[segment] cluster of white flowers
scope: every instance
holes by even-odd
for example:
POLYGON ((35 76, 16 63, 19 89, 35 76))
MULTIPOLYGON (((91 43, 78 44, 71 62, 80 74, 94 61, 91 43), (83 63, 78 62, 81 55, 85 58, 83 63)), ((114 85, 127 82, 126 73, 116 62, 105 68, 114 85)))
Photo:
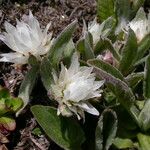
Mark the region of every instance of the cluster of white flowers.
MULTIPOLYGON (((88 67, 84 66, 80 67, 77 54, 75 53, 72 58, 72 62, 68 70, 62 63, 61 66, 61 71, 59 77, 53 71, 54 82, 51 86, 50 90, 53 95, 55 100, 59 103, 58 110, 58 115, 61 114, 65 116, 70 116, 76 114, 79 120, 82 116, 84 119, 84 111, 85 111, 94 115, 99 115, 99 112, 87 101, 90 99, 96 97, 100 97, 102 90, 97 90, 102 86, 105 81, 95 81, 95 74, 92 73, 92 67, 88 67)), ((26 64, 28 61, 30 55, 32 55, 39 59, 41 58, 41 56, 46 54, 50 48, 51 44, 51 40, 52 34, 46 34, 50 26, 50 22, 44 31, 41 30, 38 20, 33 16, 31 12, 29 12, 29 16, 26 16, 26 22, 21 20, 21 22, 17 20, 17 24, 16 27, 5 21, 5 28, 7 32, 4 32, 1 36, 0 34, 0 39, 9 47, 16 52, 4 54, 0 54, 1 58, 0 59, 1 62, 11 62, 17 64, 26 64)), ((95 28, 97 29, 99 28, 98 24, 94 24, 94 29, 90 29, 91 32, 95 32, 95 28)), ((95 38, 99 38, 94 35, 93 36, 95 38)))
POLYGON ((103 85, 104 81, 95 81, 95 74, 91 73, 93 68, 91 67, 82 66, 80 67, 77 54, 75 53, 72 58, 71 66, 67 69, 62 63, 61 66, 61 71, 59 77, 57 76, 55 72, 53 72, 54 84, 52 84, 51 93, 58 102, 59 103, 58 110, 58 114, 60 114, 60 113, 65 116, 70 116, 74 114, 76 114, 79 120, 82 116, 84 119, 84 111, 94 115, 99 115, 99 112, 87 101, 91 98, 98 97, 102 96, 101 95, 102 90, 97 90, 103 85))
POLYGON ((46 54, 49 49, 50 49, 52 34, 47 34, 47 32, 50 26, 50 22, 46 27, 44 31, 40 28, 40 26, 38 21, 32 14, 30 10, 29 15, 30 16, 26 16, 26 22, 24 21, 18 21, 17 19, 17 23, 16 27, 7 22, 5 22, 5 28, 7 32, 4 32, 4 33, 0 35, 0 40, 1 40, 10 48, 14 51, 13 53, 1 54, 2 58, 0 60, 2 62, 11 62, 17 64, 26 64, 28 61, 29 56, 32 55, 39 59, 42 55, 46 54))
POLYGON ((150 13, 149 13, 147 18, 146 15, 143 9, 144 8, 140 8, 138 12, 137 13, 136 17, 129 23, 130 28, 135 32, 137 39, 138 43, 139 42, 147 35, 150 34, 150 13))

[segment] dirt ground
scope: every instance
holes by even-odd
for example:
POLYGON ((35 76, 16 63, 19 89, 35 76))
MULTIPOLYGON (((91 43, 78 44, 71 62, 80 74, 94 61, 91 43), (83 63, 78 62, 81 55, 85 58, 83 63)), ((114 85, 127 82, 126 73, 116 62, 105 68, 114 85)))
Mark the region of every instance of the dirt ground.
MULTIPOLYGON (((23 14, 28 14, 29 10, 36 16, 40 23, 43 29, 51 20, 52 25, 49 31, 53 31, 53 36, 55 37, 71 22, 76 19, 78 20, 78 24, 77 31, 74 35, 74 41, 78 40, 82 33, 82 28, 83 24, 82 20, 85 19, 86 23, 92 21, 96 16, 96 0, 47 0, 43 1, 37 0, 20 0, 16 1, 8 0, 0 0, 0 32, 4 32, 4 25, 3 25, 6 20, 11 23, 15 25, 16 21, 16 18, 20 20, 23 14)), ((41 135, 37 136, 32 133, 33 129, 37 126, 36 122, 32 115, 30 111, 30 105, 37 104, 47 104, 46 90, 41 92, 43 88, 41 83, 39 81, 38 89, 33 89, 32 97, 34 97, 29 105, 20 116, 16 119, 17 123, 17 127, 15 131, 8 136, 9 142, 6 146, 10 150, 34 150, 32 149, 39 150, 54 150, 61 149, 57 145, 48 139, 45 135, 41 135), (38 95, 35 93, 40 93, 38 95)), ((26 68, 21 70, 17 70, 12 67, 10 63, 0 63, 0 85, 7 87, 13 95, 17 96, 20 84, 23 79, 26 72, 26 68)), ((7 46, 0 42, 0 53, 8 52, 11 50, 7 46)), ((2 149, 0 146, 0 150, 2 149)))

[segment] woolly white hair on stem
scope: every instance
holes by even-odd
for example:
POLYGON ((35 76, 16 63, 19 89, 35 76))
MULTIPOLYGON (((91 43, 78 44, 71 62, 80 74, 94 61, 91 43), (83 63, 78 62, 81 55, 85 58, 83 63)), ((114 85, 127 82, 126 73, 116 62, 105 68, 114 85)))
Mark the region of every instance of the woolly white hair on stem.
POLYGON ((0 60, 2 62, 11 62, 17 64, 25 64, 29 61, 28 60, 30 54, 34 56, 39 59, 42 55, 46 54, 50 47, 51 43, 51 41, 52 33, 48 34, 47 33, 51 23, 48 24, 44 30, 41 29, 38 21, 33 15, 31 12, 30 10, 28 16, 26 16, 26 22, 17 20, 17 24, 16 27, 7 22, 5 22, 4 27, 5 25, 6 32, 0 35, 0 40, 1 40, 10 48, 15 52, 3 54, 1 54, 2 58, 0 60))
POLYGON ((99 115, 99 112, 87 101, 90 99, 96 97, 100 97, 101 95, 102 90, 98 89, 103 85, 104 81, 95 81, 95 75, 96 74, 92 73, 93 68, 91 67, 84 66, 80 66, 78 59, 77 53, 74 53, 70 67, 67 69, 62 63, 61 66, 61 71, 58 77, 55 72, 53 72, 54 84, 51 85, 51 87, 50 91, 55 100, 59 103, 57 114, 58 112, 58 115, 61 114, 64 116, 72 116, 73 114, 77 114, 78 119, 84 118, 84 111, 94 115, 99 115))

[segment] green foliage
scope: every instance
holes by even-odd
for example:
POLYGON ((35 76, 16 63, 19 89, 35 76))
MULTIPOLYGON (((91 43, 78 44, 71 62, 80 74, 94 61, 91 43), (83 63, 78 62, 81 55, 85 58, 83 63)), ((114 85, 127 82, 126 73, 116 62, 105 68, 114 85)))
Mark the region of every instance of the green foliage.
POLYGON ((98 124, 96 128, 96 150, 108 150, 112 144, 114 139, 116 135, 117 129, 117 118, 116 113, 109 109, 108 110, 106 109, 102 114, 98 122, 98 124))
POLYGON ((36 59, 35 57, 31 56, 29 59, 29 63, 31 66, 31 68, 26 75, 21 85, 19 90, 19 94, 18 97, 22 98, 24 102, 23 108, 18 112, 17 111, 17 115, 21 112, 24 107, 28 104, 30 95, 34 86, 39 73, 39 64, 36 59))
POLYGON ((144 135, 146 134, 139 133, 137 136, 140 146, 140 149, 143 150, 149 150, 150 146, 150 136, 148 135, 144 135))
POLYGON ((144 94, 145 98, 150 98, 150 55, 149 55, 146 61, 145 67, 145 71, 144 84, 144 88, 143 91, 144 89, 144 94))
POLYGON ((79 124, 72 119, 63 117, 57 115, 57 111, 54 108, 47 106, 36 105, 31 108, 31 110, 34 116, 39 124, 43 129, 48 136, 50 138, 61 147, 67 150, 72 150, 81 149, 81 145, 84 141, 84 134, 79 124))
POLYGON ((130 70, 132 67, 133 62, 135 55, 136 57, 137 51, 137 42, 136 37, 133 31, 130 29, 128 32, 128 33, 127 37, 126 42, 122 50, 122 59, 121 59, 119 68, 124 75, 128 74, 130 70))
POLYGON ((22 107, 23 103, 22 99, 18 98, 12 97, 7 89, 0 87, 0 126, 3 128, 0 128, 0 133, 2 132, 3 134, 3 130, 7 131, 11 131, 15 130, 16 126, 15 120, 13 119, 13 115, 22 107))
MULTIPOLYGON (((64 52, 67 48, 68 44, 72 37, 72 35, 75 29, 77 22, 75 21, 73 22, 65 28, 59 36, 55 40, 53 44, 48 53, 48 58, 51 63, 55 69, 58 67, 59 61, 63 58, 64 54, 64 52)), ((73 50, 71 49, 73 48, 69 49, 69 50, 73 50)))
POLYGON ((113 16, 114 16, 114 6, 115 0, 98 0, 97 5, 97 14, 100 20, 103 21, 107 19, 108 17, 113 16))
POLYGON ((134 146, 132 140, 128 139, 115 138, 113 144, 114 144, 116 148, 121 149, 133 148, 134 146))

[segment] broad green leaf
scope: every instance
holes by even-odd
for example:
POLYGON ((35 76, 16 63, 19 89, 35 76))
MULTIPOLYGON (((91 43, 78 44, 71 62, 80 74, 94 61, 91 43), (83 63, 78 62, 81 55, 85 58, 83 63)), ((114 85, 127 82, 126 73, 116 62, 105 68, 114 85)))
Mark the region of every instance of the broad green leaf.
POLYGON ((50 138, 58 145, 66 150, 79 150, 81 149, 81 145, 84 141, 84 134, 79 124, 74 120, 70 118, 62 117, 57 115, 57 113, 56 109, 51 107, 47 106, 36 105, 31 107, 31 110, 34 116, 39 124, 45 132, 49 138, 50 138))
POLYGON ((142 129, 146 131, 147 130, 150 128, 150 114, 149 116, 150 112, 150 99, 148 99, 145 103, 145 104, 142 110, 139 115, 139 124, 142 129))
POLYGON ((98 77, 105 80, 105 84, 113 91, 116 96, 118 100, 131 115, 134 119, 137 123, 138 122, 138 118, 137 118, 139 114, 139 112, 135 106, 134 104, 135 98, 134 93, 133 95, 132 91, 126 83, 122 81, 118 78, 117 78, 111 74, 109 73, 111 72, 106 72, 106 70, 103 70, 101 67, 101 62, 97 60, 96 61, 94 60, 90 60, 89 59, 88 64, 94 68, 93 72, 94 71, 96 73, 97 77, 98 77))
POLYGON ((144 84, 143 82, 144 86, 143 84, 144 97, 146 98, 150 98, 150 54, 147 59, 145 64, 144 75, 145 75, 144 80, 144 84))
POLYGON ((144 79, 144 72, 139 72, 137 73, 133 73, 128 75, 125 79, 129 86, 129 87, 133 88, 136 87, 137 84, 144 79))
POLYGON ((140 146, 140 150, 149 150, 150 146, 150 136, 145 134, 139 133, 137 136, 140 146))
POLYGON ((118 138, 118 137, 114 139, 113 144, 116 148, 121 149, 133 148, 134 147, 133 143, 130 139, 126 139, 118 138))
POLYGON ((129 29, 125 45, 124 46, 122 52, 123 50, 122 55, 122 59, 121 59, 119 68, 122 73, 126 75, 128 74, 130 70, 133 65, 133 61, 137 53, 137 41, 136 37, 134 33, 131 29, 129 29))
POLYGON ((99 42, 97 43, 94 50, 95 54, 101 54, 103 51, 108 50, 113 54, 114 58, 117 58, 115 59, 119 61, 120 59, 120 55, 119 54, 114 48, 111 42, 108 38, 100 38, 99 42))
POLYGON ((23 103, 23 108, 17 112, 17 115, 21 112, 28 103, 29 101, 30 95, 34 86, 39 73, 39 64, 37 63, 38 64, 33 64, 32 67, 27 73, 21 85, 19 90, 19 94, 18 97, 19 97, 23 100, 24 104, 23 103))
POLYGON ((88 61, 88 62, 93 64, 97 66, 99 68, 110 74, 116 78, 121 79, 119 80, 124 80, 124 78, 120 71, 119 70, 108 63, 107 63, 100 59, 92 59, 88 61))
POLYGON ((62 59, 63 55, 66 52, 64 52, 66 49, 66 47, 68 43, 71 39, 72 35, 75 30, 75 29, 77 22, 75 21, 73 22, 64 29, 54 42, 52 46, 49 51, 48 56, 49 61, 51 61, 52 65, 57 68, 57 64, 58 65, 60 60, 62 59))
POLYGON ((103 21, 107 19, 108 17, 113 16, 114 16, 114 0, 98 0, 97 3, 97 14, 99 18, 99 20, 103 21))
POLYGON ((116 113, 113 111, 109 109, 108 109, 104 111, 101 116, 98 122, 98 124, 96 130, 96 150, 108 150, 110 146, 111 146, 116 135, 117 129, 117 122, 118 124, 116 113))

